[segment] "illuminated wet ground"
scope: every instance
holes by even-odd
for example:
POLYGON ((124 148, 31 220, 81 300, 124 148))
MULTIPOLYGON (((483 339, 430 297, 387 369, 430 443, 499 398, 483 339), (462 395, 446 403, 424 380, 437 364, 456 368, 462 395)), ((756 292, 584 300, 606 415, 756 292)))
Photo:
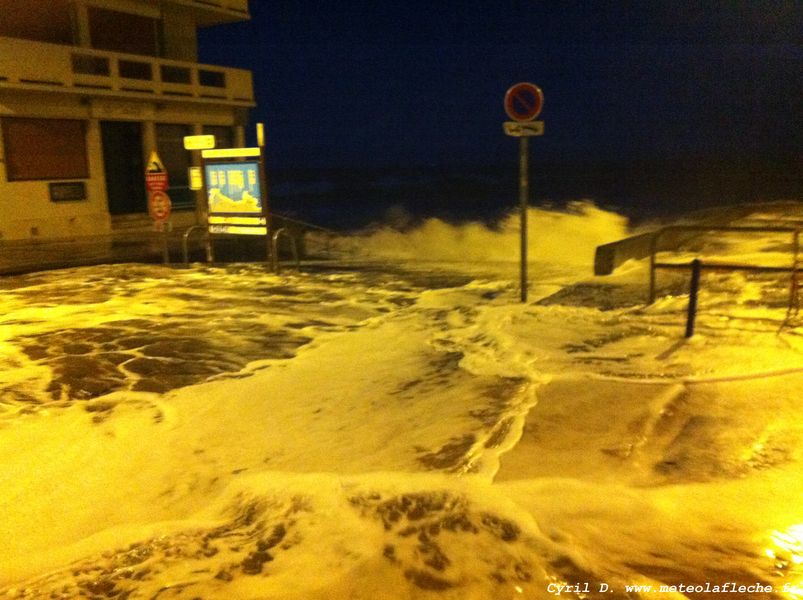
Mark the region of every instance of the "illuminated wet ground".
POLYGON ((278 278, 258 264, 211 268, 175 269, 130 264, 81 268, 5 278, 0 284, 0 304, 6 307, 0 323, 8 333, 4 337, 4 366, 7 370, 22 366, 42 367, 50 373, 47 385, 32 385, 31 380, 3 385, 0 398, 6 403, 90 400, 118 390, 164 392, 218 376, 235 374, 252 361, 292 358, 298 348, 312 340, 305 332, 340 331, 355 327, 357 323, 412 303, 422 290, 464 284, 470 279, 461 275, 427 274, 354 266, 346 270, 323 266, 312 278, 287 272, 278 278), (294 285, 297 278, 304 277, 304 286, 294 285), (360 298, 359 305, 351 301, 357 294, 360 298))
POLYGON ((0 595, 16 598, 80 597, 181 598, 549 598, 548 585, 612 584, 611 593, 598 594, 566 589, 563 597, 648 598, 656 594, 627 592, 624 584, 766 583, 776 592, 728 597, 798 598, 780 587, 802 581, 799 488, 803 429, 797 391, 801 380, 799 334, 778 336, 777 325, 747 303, 738 304, 747 316, 720 314, 734 299, 707 297, 697 340, 679 343, 684 303, 668 298, 651 308, 620 301, 603 286, 580 285, 523 306, 516 301, 513 286, 440 271, 354 265, 272 275, 258 265, 183 269, 124 265, 65 270, 2 280, 0 415, 0 507, 4 512, 0 561, 13 575, 0 574, 0 595))

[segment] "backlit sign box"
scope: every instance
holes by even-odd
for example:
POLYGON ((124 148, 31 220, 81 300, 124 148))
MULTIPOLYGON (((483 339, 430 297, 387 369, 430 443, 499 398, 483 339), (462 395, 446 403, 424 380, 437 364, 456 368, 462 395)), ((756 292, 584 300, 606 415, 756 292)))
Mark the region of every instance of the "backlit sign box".
POLYGON ((214 135, 194 135, 192 136, 184 136, 183 140, 185 149, 190 150, 202 150, 215 148, 216 141, 214 135))
POLYGON ((260 183, 259 161, 248 161, 246 162, 207 162, 204 167, 204 174, 207 192, 209 233, 221 233, 255 235, 267 235, 266 221, 263 210, 263 193, 260 183))

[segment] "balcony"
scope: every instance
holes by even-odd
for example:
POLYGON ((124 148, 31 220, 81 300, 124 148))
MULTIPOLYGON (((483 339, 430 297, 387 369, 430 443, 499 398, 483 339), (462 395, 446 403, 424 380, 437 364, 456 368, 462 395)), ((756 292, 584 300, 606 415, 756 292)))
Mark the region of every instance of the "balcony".
POLYGON ((197 23, 200 26, 206 26, 229 22, 244 20, 250 18, 248 4, 248 0, 172 0, 173 3, 196 9, 197 23))
POLYGON ((94 96, 107 96, 168 101, 187 101, 249 107, 255 106, 251 71, 246 70, 76 47, 0 37, 0 90, 7 89, 49 91, 94 96))

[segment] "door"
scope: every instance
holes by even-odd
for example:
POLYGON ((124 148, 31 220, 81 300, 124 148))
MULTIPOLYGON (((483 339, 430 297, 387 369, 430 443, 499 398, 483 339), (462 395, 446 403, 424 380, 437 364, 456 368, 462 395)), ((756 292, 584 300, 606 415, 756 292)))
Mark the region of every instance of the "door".
POLYGON ((109 212, 113 215, 141 213, 147 212, 147 199, 144 178, 142 127, 140 123, 119 121, 101 121, 101 130, 105 175, 109 212))

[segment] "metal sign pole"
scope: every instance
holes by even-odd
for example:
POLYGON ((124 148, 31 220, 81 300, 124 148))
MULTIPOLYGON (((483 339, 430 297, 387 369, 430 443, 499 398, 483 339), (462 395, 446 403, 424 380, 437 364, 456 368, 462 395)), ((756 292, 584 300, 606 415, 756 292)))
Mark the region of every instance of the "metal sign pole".
POLYGON ((515 121, 503 123, 505 135, 519 137, 519 197, 520 219, 520 294, 522 303, 527 302, 528 294, 528 229, 527 224, 528 214, 529 182, 528 147, 528 136, 542 136, 544 131, 543 121, 532 121, 540 114, 543 104, 543 94, 538 86, 527 82, 521 82, 508 89, 505 95, 504 102, 505 113, 515 121))
POLYGON ((528 216, 527 212, 528 208, 529 187, 528 166, 528 137, 520 137, 519 152, 519 194, 520 216, 520 229, 521 233, 520 246, 520 260, 521 258, 520 273, 521 303, 527 302, 528 292, 528 268, 527 264, 528 258, 528 216))
POLYGON ((266 232, 266 253, 267 263, 277 270, 273 265, 278 265, 278 256, 273 256, 272 237, 273 233, 272 228, 272 221, 269 200, 267 179, 265 163, 265 148, 264 123, 257 123, 256 129, 259 152, 259 170, 260 184, 262 191, 262 204, 263 216, 265 220, 266 232))
POLYGON ((210 264, 214 263, 215 259, 213 242, 209 222, 209 193, 206 178, 206 160, 202 151, 200 163, 202 182, 202 187, 201 191, 203 198, 203 209, 204 221, 203 225, 206 231, 205 251, 207 263, 210 264))
POLYGON ((264 154, 264 148, 260 147, 259 168, 259 173, 262 192, 262 199, 263 215, 265 220, 266 232, 266 262, 270 265, 275 265, 279 258, 273 256, 272 245, 272 227, 270 207, 268 203, 267 182, 264 154))
POLYGON ((162 244, 163 264, 167 265, 170 264, 169 250, 168 229, 168 222, 164 222, 160 223, 160 225, 162 236, 162 244))

